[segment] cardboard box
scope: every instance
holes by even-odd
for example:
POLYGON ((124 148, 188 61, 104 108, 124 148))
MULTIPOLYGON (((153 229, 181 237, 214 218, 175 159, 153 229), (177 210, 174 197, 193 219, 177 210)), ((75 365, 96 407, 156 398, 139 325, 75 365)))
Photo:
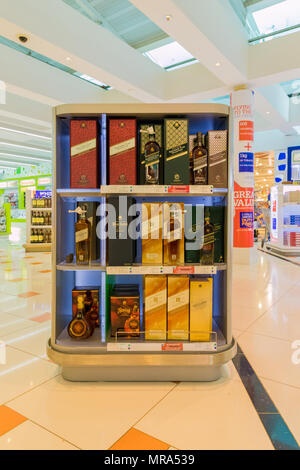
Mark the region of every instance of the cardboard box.
POLYGON ((226 129, 222 131, 209 131, 207 135, 208 164, 208 184, 213 186, 217 188, 227 188, 228 184, 228 133, 226 129))
POLYGON ((126 118, 124 119, 109 119, 109 184, 114 185, 135 185, 137 182, 136 172, 137 174, 137 159, 136 152, 137 154, 136 141, 136 119, 126 118))
POLYGON ((189 154, 188 119, 171 119, 165 119, 165 138, 164 161, 164 183, 168 185, 190 185, 189 154))
POLYGON ((180 276, 170 275, 168 278, 168 340, 189 340, 189 276, 180 276))
POLYGON ((184 203, 163 203, 163 233, 164 255, 164 264, 176 266, 184 264, 184 247, 185 243, 184 236, 184 203))
POLYGON ((116 219, 112 221, 112 227, 109 219, 109 231, 115 232, 116 238, 109 237, 107 241, 108 265, 113 266, 131 265, 135 261, 136 253, 136 240, 132 239, 128 231, 129 224, 133 221, 134 217, 128 215, 129 208, 137 201, 131 197, 126 197, 126 202, 123 210, 118 196, 112 196, 107 199, 107 203, 112 205, 115 209, 116 219))
POLYGON ((163 174, 163 128, 162 124, 153 123, 152 121, 147 123, 141 123, 138 128, 139 150, 139 184, 144 185, 149 184, 147 177, 147 167, 154 165, 157 170, 158 181, 156 184, 164 185, 163 174), (154 147, 152 152, 148 153, 149 149, 146 147, 150 140, 148 130, 151 126, 155 132, 155 141, 160 147, 158 152, 154 147), (147 156, 146 153, 146 149, 147 151, 147 156))
POLYGON ((204 279, 203 278, 196 280, 190 280, 190 341, 201 341, 210 342, 210 334, 212 331, 213 285, 213 278, 204 279))
POLYGON ((162 228, 162 203, 143 203, 142 206, 142 264, 149 265, 163 265, 163 251, 162 228))
POLYGON ((140 312, 139 308, 140 302, 138 290, 129 288, 127 292, 125 289, 119 291, 115 287, 110 298, 111 310, 111 336, 113 337, 117 336, 121 338, 126 338, 131 339, 139 336, 140 326, 140 312))
POLYGON ((145 340, 166 340, 167 320, 167 277, 163 275, 147 275, 144 279, 144 311, 145 333, 145 340))
POLYGON ((77 189, 96 189, 100 187, 100 163, 98 139, 99 140, 98 124, 97 120, 70 120, 70 188, 77 189))

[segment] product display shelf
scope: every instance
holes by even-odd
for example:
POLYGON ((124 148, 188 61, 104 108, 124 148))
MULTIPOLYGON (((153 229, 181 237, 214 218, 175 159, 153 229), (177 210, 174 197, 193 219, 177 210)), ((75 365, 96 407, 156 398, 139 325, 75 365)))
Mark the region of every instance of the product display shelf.
POLYGON ((62 375, 67 379, 75 381, 121 381, 125 380, 140 381, 164 381, 169 380, 192 381, 211 381, 220 377, 222 366, 232 359, 236 353, 236 342, 232 336, 231 317, 232 231, 232 175, 231 136, 232 122, 229 109, 226 105, 206 104, 191 105, 175 104, 163 104, 149 105, 67 105, 54 108, 54 145, 55 149, 53 215, 53 275, 52 334, 47 347, 48 356, 56 363, 62 366, 62 375), (133 351, 117 350, 116 344, 128 344, 128 340, 117 340, 110 338, 106 320, 109 277, 122 278, 129 274, 135 274, 134 280, 142 274, 162 270, 175 272, 173 266, 154 267, 150 266, 106 266, 103 255, 100 264, 91 264, 85 267, 62 261, 68 253, 67 241, 75 237, 70 228, 62 229, 63 219, 70 209, 74 209, 75 203, 83 201, 95 201, 103 205, 107 196, 114 194, 130 194, 137 196, 164 200, 164 195, 178 197, 187 195, 191 198, 204 197, 208 201, 214 197, 225 202, 225 264, 211 266, 189 265, 180 267, 214 278, 214 303, 216 311, 213 327, 217 338, 215 350, 205 350, 205 345, 199 348, 191 346, 191 350, 172 350, 173 345, 184 341, 166 341, 167 348, 162 351, 151 351, 151 345, 144 347, 149 350, 133 351), (106 176, 106 127, 107 117, 135 116, 139 119, 162 119, 167 116, 185 116, 195 125, 206 126, 207 130, 221 129, 223 125, 229 131, 228 188, 220 189, 209 187, 174 187, 171 193, 165 189, 159 194, 152 189, 135 187, 133 192, 123 186, 107 189, 106 176), (98 118, 101 129, 102 176, 101 181, 102 185, 99 189, 85 190, 69 189, 69 123, 71 118, 90 118, 98 118), (89 340, 76 341, 70 338, 67 332, 67 326, 72 315, 71 292, 74 285, 85 286, 99 285, 100 313, 100 327, 89 340), (119 273, 125 268, 124 275, 119 273))
POLYGON ((281 184, 271 187, 271 240, 266 246, 267 249, 275 254, 284 256, 285 257, 300 257, 300 185, 297 183, 279 183, 281 184), (294 219, 294 225, 292 222, 294 219))
POLYGON ((32 243, 30 239, 32 229, 40 230, 39 229, 47 230, 52 232, 52 225, 36 225, 32 224, 32 214, 35 212, 39 212, 43 213, 47 212, 51 214, 52 218, 52 207, 47 208, 39 207, 33 207, 32 202, 32 195, 33 195, 31 190, 27 190, 26 193, 26 242, 23 246, 26 252, 51 252, 52 248, 52 243, 32 243))

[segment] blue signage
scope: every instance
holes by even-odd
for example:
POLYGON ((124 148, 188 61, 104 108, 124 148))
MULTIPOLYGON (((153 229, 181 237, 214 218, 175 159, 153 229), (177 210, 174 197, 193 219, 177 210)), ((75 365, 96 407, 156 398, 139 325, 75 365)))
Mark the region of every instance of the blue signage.
POLYGON ((253 212, 241 212, 240 215, 240 228, 253 229, 253 212))
POLYGON ((249 152, 241 152, 243 153, 239 153, 239 172, 248 172, 253 173, 254 171, 254 154, 249 152))
POLYGON ((52 192, 51 191, 47 191, 39 190, 41 191, 36 191, 35 194, 35 198, 38 199, 51 198, 52 194, 52 192))

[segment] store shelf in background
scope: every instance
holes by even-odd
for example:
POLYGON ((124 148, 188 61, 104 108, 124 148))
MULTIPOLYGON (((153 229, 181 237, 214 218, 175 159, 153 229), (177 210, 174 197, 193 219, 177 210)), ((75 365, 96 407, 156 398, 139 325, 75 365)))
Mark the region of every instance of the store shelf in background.
MULTIPOLYGON (((70 337, 68 333, 68 329, 66 327, 58 337, 56 341, 56 344, 65 348, 71 348, 73 351, 77 349, 81 352, 87 351, 88 352, 93 352, 91 351, 99 352, 99 350, 103 349, 103 345, 101 342, 101 328, 96 328, 92 336, 86 339, 82 340, 77 340, 70 337)), ((105 352, 106 348, 105 349, 103 352, 105 352)))
POLYGON ((198 265, 169 266, 149 266, 145 265, 133 266, 107 266, 106 268, 107 274, 112 275, 133 275, 166 274, 207 274, 205 275, 215 274, 219 270, 226 270, 226 264, 221 264, 219 265, 208 266, 198 265))
POLYGON ((22 246, 24 247, 26 252, 44 252, 42 251, 50 252, 51 250, 52 244, 50 243, 26 243, 22 246))
POLYGON ((41 211, 45 211, 49 212, 52 211, 52 208, 31 208, 31 211, 39 212, 41 211))
POLYGON ((56 265, 57 270, 66 271, 96 271, 100 270, 101 271, 105 271, 105 267, 101 265, 99 261, 93 261, 88 265, 78 265, 74 262, 72 263, 62 262, 56 265))
POLYGON ((52 231, 52 225, 31 225, 30 228, 37 229, 51 229, 52 231))

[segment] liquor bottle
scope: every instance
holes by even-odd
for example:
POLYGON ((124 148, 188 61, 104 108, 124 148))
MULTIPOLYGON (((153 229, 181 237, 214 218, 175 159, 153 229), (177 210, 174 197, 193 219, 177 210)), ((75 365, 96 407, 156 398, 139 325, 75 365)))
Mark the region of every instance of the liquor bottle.
POLYGON ((203 246, 200 252, 200 264, 205 265, 213 265, 214 263, 214 228, 213 224, 210 223, 210 217, 209 208, 206 207, 205 210, 204 236, 203 246))
POLYGON ((32 208, 36 208, 37 206, 37 202, 36 198, 33 198, 32 201, 32 208))
POLYGON ((198 185, 196 184, 207 185, 207 151, 203 144, 203 136, 201 132, 198 132, 196 137, 194 141, 195 142, 195 146, 192 153, 193 155, 193 172, 194 176, 193 180, 193 184, 198 185))
POLYGON ((43 231, 41 228, 38 233, 38 239, 39 243, 43 243, 44 242, 44 238, 43 231))
POLYGON ((150 126, 146 131, 141 130, 141 132, 148 132, 149 136, 149 140, 145 145, 145 184, 159 184, 159 169, 161 154, 161 148, 155 139, 155 131, 154 126, 150 126))
POLYGON ((34 243, 34 230, 31 230, 30 241, 30 243, 34 243))
POLYGON ((34 231, 34 243, 38 243, 38 231, 36 228, 34 231))
POLYGON ((184 264, 184 203, 163 203, 163 213, 164 225, 163 229, 164 247, 164 264, 169 265, 179 265, 184 264))
POLYGON ((90 261, 90 247, 91 227, 91 223, 87 220, 86 215, 87 210, 84 204, 82 209, 79 205, 75 211, 70 210, 69 213, 77 213, 79 216, 79 220, 75 224, 75 234, 76 256, 76 264, 84 265, 88 265, 90 261))
POLYGON ((94 328, 98 326, 99 324, 99 302, 95 299, 94 298, 92 306, 90 310, 87 314, 88 321, 94 326, 94 328))
POLYGON ((77 311, 75 317, 71 321, 68 326, 68 332, 69 336, 75 339, 85 339, 89 337, 93 334, 93 328, 89 321, 85 318, 84 296, 78 296, 77 303, 77 311))

